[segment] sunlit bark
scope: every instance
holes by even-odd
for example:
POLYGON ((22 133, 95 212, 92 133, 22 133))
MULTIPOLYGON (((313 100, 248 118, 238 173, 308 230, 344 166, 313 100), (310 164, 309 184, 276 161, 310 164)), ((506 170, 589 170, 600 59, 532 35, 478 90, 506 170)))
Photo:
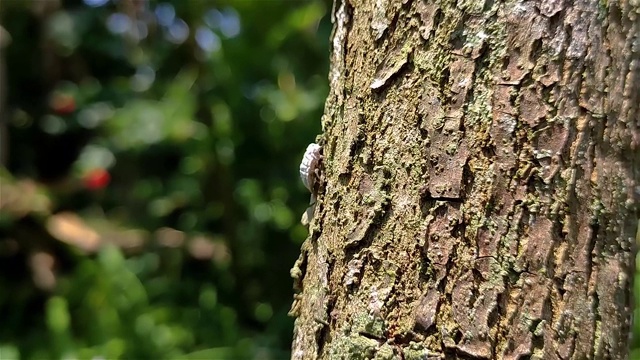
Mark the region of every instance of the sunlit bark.
POLYGON ((631 292, 637 214, 640 82, 640 8, 627 2, 491 1, 436 2, 407 0, 401 1, 339 1, 335 4, 330 96, 327 101, 323 125, 324 178, 309 236, 292 271, 298 292, 292 313, 297 316, 292 355, 294 359, 374 358, 379 359, 471 358, 486 359, 615 359, 627 356, 632 307, 631 292))

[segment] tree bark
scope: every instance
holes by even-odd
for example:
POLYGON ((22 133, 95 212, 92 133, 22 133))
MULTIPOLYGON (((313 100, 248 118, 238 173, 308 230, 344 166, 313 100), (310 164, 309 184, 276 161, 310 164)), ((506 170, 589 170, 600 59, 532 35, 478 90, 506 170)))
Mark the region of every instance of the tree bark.
POLYGON ((292 311, 296 318, 292 359, 616 359, 628 357, 632 311, 631 287, 634 265, 640 150, 640 8, 637 2, 553 1, 339 1, 334 5, 330 86, 323 124, 324 176, 308 238, 292 271, 297 291, 292 311))

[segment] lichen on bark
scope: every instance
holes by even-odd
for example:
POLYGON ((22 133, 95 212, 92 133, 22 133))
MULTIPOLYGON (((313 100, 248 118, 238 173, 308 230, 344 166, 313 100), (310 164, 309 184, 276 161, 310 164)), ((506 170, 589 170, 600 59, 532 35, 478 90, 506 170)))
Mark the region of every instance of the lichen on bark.
POLYGON ((631 312, 631 276, 633 272, 639 182, 640 8, 630 2, 488 1, 344 1, 337 1, 332 16, 334 23, 330 92, 323 117, 324 178, 310 232, 292 272, 298 292, 292 312, 296 317, 292 359, 427 359, 456 358, 501 359, 587 359, 624 358, 628 350, 631 312))

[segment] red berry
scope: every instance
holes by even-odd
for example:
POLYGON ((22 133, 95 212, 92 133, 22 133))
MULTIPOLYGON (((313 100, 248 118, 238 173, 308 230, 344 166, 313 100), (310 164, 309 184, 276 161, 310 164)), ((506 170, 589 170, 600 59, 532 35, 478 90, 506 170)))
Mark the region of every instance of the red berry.
POLYGON ((109 184, 111 177, 108 171, 102 168, 98 168, 90 171, 85 175, 83 179, 85 187, 91 190, 97 190, 101 189, 105 187, 109 184))

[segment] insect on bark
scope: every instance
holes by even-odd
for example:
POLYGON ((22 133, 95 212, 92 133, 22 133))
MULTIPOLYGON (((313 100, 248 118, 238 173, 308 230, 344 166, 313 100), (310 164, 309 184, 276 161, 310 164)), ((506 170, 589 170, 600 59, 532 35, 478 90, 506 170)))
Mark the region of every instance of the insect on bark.
POLYGON ((307 227, 313 216, 315 208, 316 197, 321 177, 322 150, 322 149, 318 144, 312 143, 308 145, 299 168, 300 178, 307 189, 311 192, 310 205, 302 216, 301 223, 307 227))

